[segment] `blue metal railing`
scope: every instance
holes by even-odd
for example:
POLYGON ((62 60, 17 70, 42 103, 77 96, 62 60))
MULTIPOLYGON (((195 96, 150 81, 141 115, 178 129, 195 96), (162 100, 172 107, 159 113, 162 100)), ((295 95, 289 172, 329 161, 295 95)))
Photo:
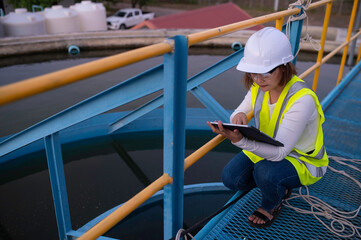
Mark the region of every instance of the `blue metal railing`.
POLYGON ((191 78, 187 81, 186 77, 187 71, 187 60, 188 44, 185 36, 177 36, 173 39, 175 43, 174 52, 165 55, 164 64, 156 67, 90 98, 51 117, 7 139, 0 144, 0 157, 38 140, 43 137, 47 156, 60 239, 65 239, 72 232, 68 202, 61 149, 61 145, 59 141, 59 131, 90 118, 120 106, 151 93, 164 89, 164 95, 160 96, 123 118, 116 121, 109 126, 109 135, 131 121, 164 104, 164 160, 164 172, 169 174, 173 179, 173 184, 167 185, 164 189, 165 212, 164 217, 164 238, 168 239, 173 236, 182 225, 183 193, 184 175, 183 171, 184 167, 185 110, 186 106, 185 101, 186 91, 190 91, 212 112, 222 120, 228 119, 229 113, 199 85, 235 66, 243 55, 243 50, 238 51, 229 56, 207 69, 191 78))

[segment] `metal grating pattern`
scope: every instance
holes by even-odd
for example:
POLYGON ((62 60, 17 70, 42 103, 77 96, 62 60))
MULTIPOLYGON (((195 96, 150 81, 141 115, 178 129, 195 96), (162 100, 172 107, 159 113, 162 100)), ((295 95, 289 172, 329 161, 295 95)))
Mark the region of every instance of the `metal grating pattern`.
POLYGON ((360 92, 361 88, 361 71, 355 77, 348 82, 339 95, 335 98, 331 104, 325 111, 325 116, 326 120, 323 126, 326 149, 329 155, 336 155, 349 158, 361 159, 361 148, 359 147, 361 143, 361 100, 361 96, 360 92))
MULTIPOLYGON (((312 215, 298 213, 291 209, 284 206, 281 214, 277 219, 272 226, 266 229, 257 229, 249 226, 247 218, 253 211, 259 207, 261 195, 258 188, 253 190, 234 205, 231 209, 204 238, 209 240, 236 239, 331 239, 360 239, 356 236, 346 238, 338 237, 328 230, 312 215)), ((309 187, 311 195, 315 196, 342 211, 351 211, 356 209, 361 202, 360 190, 356 183, 345 177, 329 170, 323 179, 309 187)), ((341 165, 331 160, 330 162, 333 168, 345 171, 353 177, 361 181, 361 174, 347 166, 341 165)), ((292 206, 296 206, 303 209, 310 210, 310 205, 298 197, 289 201, 292 206)), ((361 215, 359 214, 356 218, 350 221, 357 226, 361 226, 361 215)), ((352 229, 348 228, 342 233, 346 235, 352 234, 352 229)), ((329 226, 331 221, 323 217, 319 217, 329 226)))
MULTIPOLYGON (((326 116, 326 120, 327 124, 325 124, 324 129, 324 138, 325 142, 326 150, 329 155, 336 155, 344 157, 351 158, 361 159, 361 150, 360 146, 361 142, 361 123, 353 123, 349 121, 336 118, 328 116, 326 116)), ((361 115, 361 111, 357 114, 361 115)))
POLYGON ((348 98, 346 95, 342 95, 334 101, 332 105, 325 111, 326 116, 326 120, 324 124, 327 125, 327 117, 330 117, 339 119, 345 121, 349 123, 355 123, 355 124, 359 123, 360 118, 361 114, 361 99, 352 98, 348 98))
POLYGON ((339 98, 344 96, 349 99, 361 100, 361 96, 359 91, 361 88, 361 79, 359 75, 356 75, 348 84, 347 86, 343 91, 341 95, 339 98))

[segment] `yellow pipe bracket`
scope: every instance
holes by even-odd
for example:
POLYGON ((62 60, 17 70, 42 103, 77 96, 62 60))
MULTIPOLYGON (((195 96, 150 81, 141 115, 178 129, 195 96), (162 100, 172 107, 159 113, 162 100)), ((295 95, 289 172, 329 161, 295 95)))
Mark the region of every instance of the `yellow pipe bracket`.
POLYGON ((277 18, 275 28, 281 31, 282 31, 283 21, 284 21, 284 17, 282 17, 278 19, 277 18))

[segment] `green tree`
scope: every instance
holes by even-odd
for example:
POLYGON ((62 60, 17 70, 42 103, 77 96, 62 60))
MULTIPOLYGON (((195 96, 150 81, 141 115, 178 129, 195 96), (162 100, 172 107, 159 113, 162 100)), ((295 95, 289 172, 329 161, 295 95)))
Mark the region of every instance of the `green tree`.
POLYGON ((9 0, 9 3, 13 5, 16 8, 25 8, 29 11, 31 11, 33 5, 38 5, 43 7, 43 8, 47 7, 51 7, 53 5, 57 5, 59 1, 55 0, 9 0))

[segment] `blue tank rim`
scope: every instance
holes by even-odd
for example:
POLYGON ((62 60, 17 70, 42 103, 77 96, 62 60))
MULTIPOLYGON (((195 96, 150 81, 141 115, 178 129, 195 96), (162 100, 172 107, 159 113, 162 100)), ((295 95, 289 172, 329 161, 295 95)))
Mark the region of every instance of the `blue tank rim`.
MULTIPOLYGON (((227 188, 220 182, 213 182, 211 183, 205 183, 185 185, 184 188, 184 197, 186 198, 193 195, 197 194, 218 193, 234 193, 236 192, 227 188)), ((117 209, 125 203, 123 203, 118 205, 98 216, 93 219, 76 230, 79 232, 85 232, 87 231, 117 209)), ((163 195, 164 191, 160 190, 154 195, 144 203, 135 210, 136 211, 142 212, 143 209, 156 202, 163 201, 163 195)))

